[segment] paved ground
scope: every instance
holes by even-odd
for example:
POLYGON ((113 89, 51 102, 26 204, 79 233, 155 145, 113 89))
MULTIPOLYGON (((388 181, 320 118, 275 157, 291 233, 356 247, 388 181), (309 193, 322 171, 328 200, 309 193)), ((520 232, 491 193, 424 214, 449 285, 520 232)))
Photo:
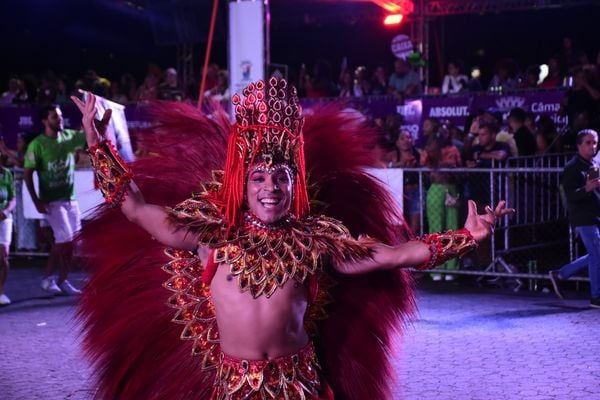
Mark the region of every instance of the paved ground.
MULTIPOLYGON (((399 377, 395 399, 416 400, 478 399, 525 400, 591 400, 600 399, 600 310, 588 309, 586 299, 560 301, 548 294, 513 293, 494 290, 481 290, 444 283, 440 285, 426 284, 419 292, 420 313, 401 340, 401 354, 396 363, 399 377)), ((68 297, 46 297, 39 287, 40 268, 27 265, 12 270, 7 291, 15 304, 0 309, 0 400, 61 399, 88 399, 94 390, 89 382, 90 370, 79 349, 77 328, 72 318, 76 300, 68 297)), ((81 286, 84 274, 74 274, 74 283, 81 286)))

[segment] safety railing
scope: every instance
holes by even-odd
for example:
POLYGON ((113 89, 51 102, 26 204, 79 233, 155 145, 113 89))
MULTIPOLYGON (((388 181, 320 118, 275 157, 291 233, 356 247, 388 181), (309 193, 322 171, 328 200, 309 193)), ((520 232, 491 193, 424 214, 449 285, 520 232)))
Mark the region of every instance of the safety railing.
MULTIPOLYGON (((561 196, 560 179, 565 162, 573 155, 550 155, 541 161, 526 157, 510 160, 505 166, 490 168, 452 168, 431 170, 424 168, 402 169, 405 185, 403 208, 406 220, 415 227, 415 212, 419 212, 417 234, 458 228, 463 225, 467 214, 466 200, 471 199, 477 203, 481 211, 486 204, 492 206, 505 199, 508 206, 517 209, 516 215, 499 220, 492 240, 482 244, 478 250, 463 260, 461 264, 451 263, 427 272, 457 275, 477 275, 481 277, 514 278, 518 290, 524 283, 522 279, 528 279, 530 288, 537 287, 537 280, 548 278, 547 270, 555 269, 578 257, 578 248, 568 221, 566 208, 561 196), (534 165, 538 163, 544 167, 520 167, 524 165, 534 165)), ((587 278, 574 278, 576 282, 587 278)))

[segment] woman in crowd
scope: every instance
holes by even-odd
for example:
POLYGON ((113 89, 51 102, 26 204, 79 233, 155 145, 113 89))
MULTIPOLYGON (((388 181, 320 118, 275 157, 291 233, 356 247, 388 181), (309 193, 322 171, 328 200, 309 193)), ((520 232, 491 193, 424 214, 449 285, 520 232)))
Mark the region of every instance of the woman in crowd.
MULTIPOLYGON (((421 164, 432 169, 430 176, 431 184, 427 192, 426 203, 426 209, 429 232, 452 230, 458 228, 459 218, 460 197, 456 177, 451 174, 437 171, 441 168, 453 168, 462 166, 463 162, 458 148, 452 144, 452 139, 446 127, 441 127, 437 133, 430 138, 421 158, 421 164)), ((458 269, 458 260, 451 260, 437 268, 441 269, 454 270, 458 269)), ((432 280, 437 281, 442 280, 442 274, 432 274, 432 280)), ((445 275, 445 280, 454 280, 454 275, 445 275)))
MULTIPOLYGON (((404 206, 404 214, 408 222, 413 233, 420 234, 421 230, 420 218, 422 211, 422 199, 419 186, 419 177, 417 172, 404 172, 403 176, 404 206)), ((391 154, 389 162, 389 167, 408 168, 416 168, 420 166, 421 155, 414 145, 414 141, 409 131, 403 130, 398 133, 394 142, 395 147, 391 154)))
POLYGON ((462 74, 462 62, 458 61, 453 61, 448 64, 448 74, 444 76, 442 87, 442 93, 445 94, 459 93, 467 89, 467 84, 469 80, 466 75, 462 74))

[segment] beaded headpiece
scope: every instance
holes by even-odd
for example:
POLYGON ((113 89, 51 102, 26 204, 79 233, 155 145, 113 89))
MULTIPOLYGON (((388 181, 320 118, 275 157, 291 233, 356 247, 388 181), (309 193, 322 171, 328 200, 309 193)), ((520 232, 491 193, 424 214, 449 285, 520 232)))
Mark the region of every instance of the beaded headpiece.
POLYGON ((219 202, 222 206, 225 218, 231 227, 240 224, 244 198, 245 183, 250 166, 258 163, 269 169, 278 164, 286 165, 294 173, 293 200, 291 212, 298 218, 308 214, 308 197, 306 189, 302 130, 304 123, 301 107, 298 102, 296 89, 288 86, 286 80, 273 77, 266 83, 261 80, 250 84, 242 90, 243 99, 238 93, 231 98, 235 109, 236 123, 233 125, 228 144, 228 150, 222 187, 220 191, 219 202))

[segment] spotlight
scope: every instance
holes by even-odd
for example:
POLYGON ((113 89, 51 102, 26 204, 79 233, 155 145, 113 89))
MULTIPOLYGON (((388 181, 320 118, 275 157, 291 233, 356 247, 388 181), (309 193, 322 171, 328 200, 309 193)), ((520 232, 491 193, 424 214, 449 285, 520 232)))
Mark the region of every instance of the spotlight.
POLYGON ((402 21, 404 16, 401 14, 389 14, 391 15, 387 15, 383 23, 388 26, 393 25, 399 25, 402 21))

